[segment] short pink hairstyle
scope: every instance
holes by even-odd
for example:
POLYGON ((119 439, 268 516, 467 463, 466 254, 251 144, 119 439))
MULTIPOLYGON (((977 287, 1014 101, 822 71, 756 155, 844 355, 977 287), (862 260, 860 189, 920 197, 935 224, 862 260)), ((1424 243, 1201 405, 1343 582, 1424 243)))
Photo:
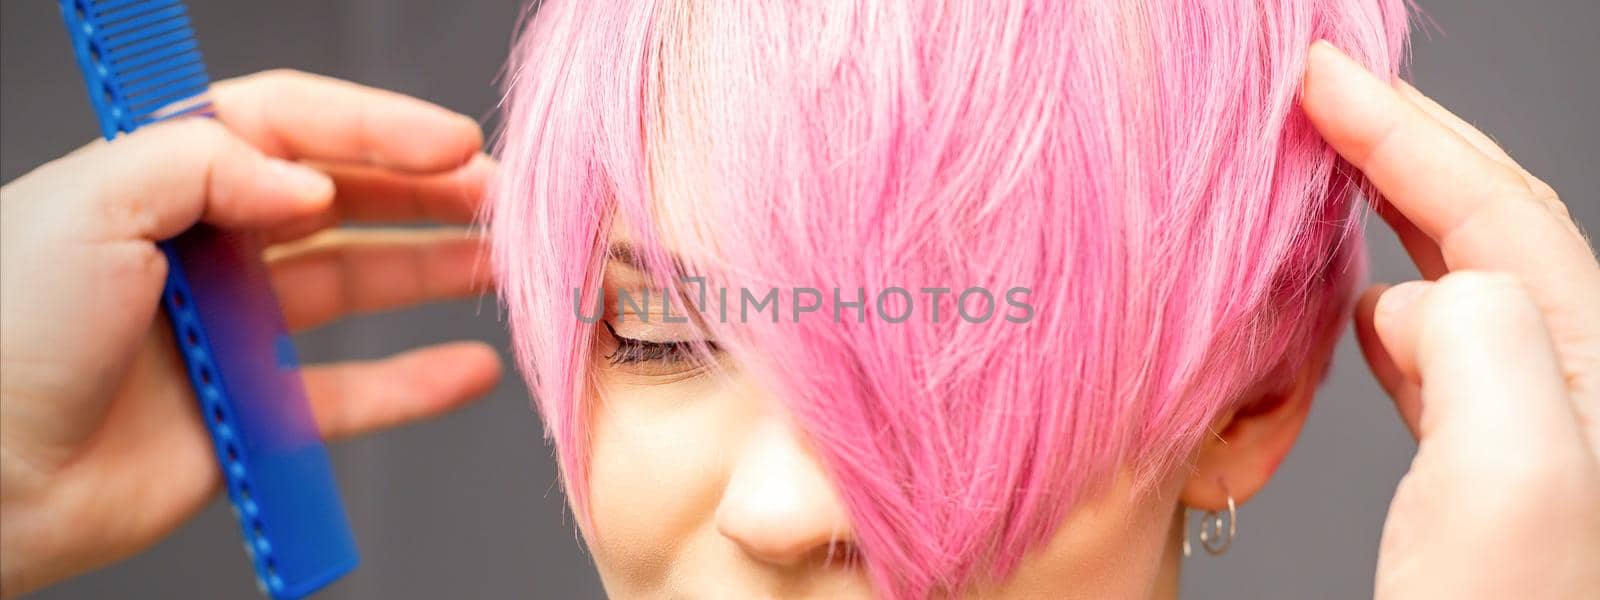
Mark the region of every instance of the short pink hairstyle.
POLYGON ((1363 269, 1359 183, 1307 123, 1296 101, 1308 45, 1326 38, 1381 74, 1397 71, 1409 30, 1404 0, 1090 0, 789 2, 606 0, 550 0, 531 17, 511 56, 498 155, 503 168, 488 211, 495 266, 520 362, 554 445, 577 518, 591 530, 586 508, 593 327, 573 317, 573 289, 594 299, 614 218, 633 227, 633 244, 651 266, 666 266, 669 246, 692 271, 731 285, 881 290, 889 286, 1029 286, 1037 315, 1027 323, 873 319, 708 325, 741 367, 758 374, 790 412, 837 485, 877 588, 894 598, 938 595, 1011 572, 1024 553, 1051 537, 1075 501, 1125 468, 1147 484, 1178 466, 1246 389, 1297 373, 1313 349, 1335 338, 1363 269))

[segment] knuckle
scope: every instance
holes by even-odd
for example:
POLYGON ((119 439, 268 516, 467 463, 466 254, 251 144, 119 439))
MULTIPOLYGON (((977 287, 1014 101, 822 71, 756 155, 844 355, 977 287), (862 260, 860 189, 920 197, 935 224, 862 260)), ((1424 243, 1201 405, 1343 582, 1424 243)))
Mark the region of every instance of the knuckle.
POLYGON ((162 141, 160 151, 166 155, 172 164, 191 169, 208 169, 217 156, 230 154, 235 151, 238 144, 231 134, 224 126, 212 119, 185 119, 180 122, 173 122, 174 130, 170 139, 162 141))
POLYGON ((1559 218, 1570 222, 1571 218, 1570 209, 1555 190, 1544 184, 1536 182, 1529 184, 1533 186, 1532 195, 1533 201, 1559 218))
POLYGON ((166 257, 155 245, 147 243, 139 243, 130 259, 133 272, 139 273, 152 280, 164 280, 169 268, 166 257))
POLYGON ((1535 200, 1553 210, 1563 215, 1569 214, 1568 208, 1557 192, 1547 186, 1540 185, 1535 188, 1534 193, 1535 200))
POLYGON ((1528 179, 1515 169, 1502 165, 1491 165, 1482 172, 1482 179, 1480 185, 1494 196, 1507 199, 1514 199, 1524 201, 1532 199, 1535 193, 1528 179))

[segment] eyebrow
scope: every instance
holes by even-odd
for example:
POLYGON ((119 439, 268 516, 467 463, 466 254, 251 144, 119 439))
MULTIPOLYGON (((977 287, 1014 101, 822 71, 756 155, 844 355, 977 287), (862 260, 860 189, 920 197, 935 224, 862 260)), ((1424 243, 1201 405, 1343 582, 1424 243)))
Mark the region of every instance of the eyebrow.
MULTIPOLYGON (((626 242, 612 242, 607 249, 608 259, 635 271, 643 273, 643 260, 630 243, 626 242)), ((666 254, 674 269, 675 275, 682 281, 689 279, 688 272, 683 268, 681 258, 670 252, 666 254)), ((699 313, 691 308, 689 316, 701 331, 705 332, 705 325, 699 313)), ((619 307, 621 301, 619 297, 619 307)))
POLYGON ((610 245, 608 249, 607 256, 608 261, 613 262, 620 263, 624 266, 637 270, 642 270, 641 262, 631 245, 625 242, 617 242, 610 245))
MULTIPOLYGON (((645 271, 643 259, 629 242, 613 242, 606 251, 608 260, 620 264, 633 270, 641 272, 645 271)), ((679 277, 687 277, 687 272, 683 267, 682 259, 668 252, 668 258, 673 267, 674 274, 679 277)))

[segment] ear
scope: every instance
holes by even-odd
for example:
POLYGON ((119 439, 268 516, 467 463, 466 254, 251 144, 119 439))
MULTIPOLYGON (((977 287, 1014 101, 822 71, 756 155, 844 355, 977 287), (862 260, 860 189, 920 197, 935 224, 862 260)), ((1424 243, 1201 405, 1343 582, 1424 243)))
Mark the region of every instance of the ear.
POLYGON ((1229 494, 1238 505, 1246 502, 1265 486, 1280 463, 1290 452, 1308 414, 1314 393, 1324 376, 1338 336, 1330 336, 1334 339, 1324 340, 1290 377, 1271 377, 1247 391, 1243 399, 1213 422, 1211 429, 1216 435, 1208 436, 1192 457, 1192 469, 1180 495, 1182 504, 1201 510, 1227 510, 1229 494))

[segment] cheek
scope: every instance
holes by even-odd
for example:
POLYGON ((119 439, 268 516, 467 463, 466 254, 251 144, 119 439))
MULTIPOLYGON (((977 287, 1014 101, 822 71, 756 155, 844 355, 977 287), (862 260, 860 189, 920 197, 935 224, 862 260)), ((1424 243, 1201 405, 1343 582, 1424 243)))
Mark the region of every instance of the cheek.
POLYGON ((699 379, 667 385, 600 383, 600 398, 593 411, 591 464, 589 483, 595 560, 614 593, 633 586, 653 587, 671 575, 671 568, 688 542, 700 531, 714 531, 714 515, 728 472, 728 461, 745 425, 730 387, 699 379))

